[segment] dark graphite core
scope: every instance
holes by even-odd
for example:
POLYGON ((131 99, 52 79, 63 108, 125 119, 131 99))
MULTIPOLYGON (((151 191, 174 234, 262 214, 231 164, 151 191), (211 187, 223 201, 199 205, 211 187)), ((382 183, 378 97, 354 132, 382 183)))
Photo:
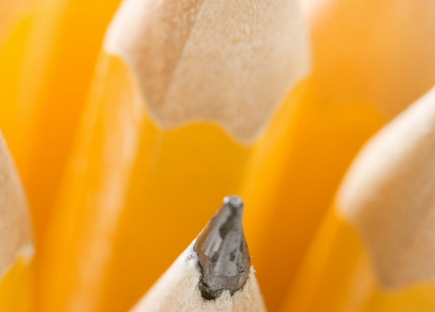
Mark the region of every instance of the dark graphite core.
POLYGON ((202 278, 199 286, 204 299, 211 300, 215 299, 225 290, 229 290, 231 294, 243 287, 249 275, 250 265, 250 256, 243 232, 242 223, 243 202, 238 196, 228 196, 224 198, 222 206, 198 236, 194 248, 198 255, 202 278))

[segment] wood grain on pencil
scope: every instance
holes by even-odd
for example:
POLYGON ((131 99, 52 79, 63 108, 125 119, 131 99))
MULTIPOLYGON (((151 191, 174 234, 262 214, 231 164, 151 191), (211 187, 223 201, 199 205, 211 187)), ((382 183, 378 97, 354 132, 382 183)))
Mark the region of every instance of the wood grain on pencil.
POLYGON ((218 299, 214 300, 204 300, 198 287, 201 274, 198 265, 198 258, 193 249, 193 245, 180 255, 180 256, 149 292, 137 305, 131 312, 170 312, 174 311, 197 312, 213 312, 217 311, 224 312, 264 312, 266 311, 259 288, 252 269, 246 284, 241 290, 232 295, 228 291, 224 291, 218 299))

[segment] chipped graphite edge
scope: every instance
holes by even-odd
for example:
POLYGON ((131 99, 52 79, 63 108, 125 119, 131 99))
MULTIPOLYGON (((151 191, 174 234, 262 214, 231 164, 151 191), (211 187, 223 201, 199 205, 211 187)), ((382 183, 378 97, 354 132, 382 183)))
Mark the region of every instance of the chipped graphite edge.
POLYGON ((242 226, 243 202, 238 196, 232 195, 224 198, 222 205, 202 231, 198 236, 194 248, 198 255, 202 275, 200 288, 203 298, 209 300, 213 300, 220 296, 223 290, 229 290, 232 294, 243 287, 249 275, 250 265, 250 255, 244 235, 242 226))

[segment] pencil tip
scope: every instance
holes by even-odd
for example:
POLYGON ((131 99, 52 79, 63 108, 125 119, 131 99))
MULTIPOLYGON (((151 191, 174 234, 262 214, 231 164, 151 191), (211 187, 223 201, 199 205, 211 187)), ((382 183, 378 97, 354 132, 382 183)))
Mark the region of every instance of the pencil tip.
POLYGON ((211 300, 215 299, 225 290, 229 290, 231 294, 243 287, 249 275, 250 263, 250 256, 243 232, 242 223, 243 202, 238 196, 228 196, 223 199, 223 204, 217 212, 199 235, 194 248, 198 255, 202 276, 200 286, 201 292, 204 299, 211 300))

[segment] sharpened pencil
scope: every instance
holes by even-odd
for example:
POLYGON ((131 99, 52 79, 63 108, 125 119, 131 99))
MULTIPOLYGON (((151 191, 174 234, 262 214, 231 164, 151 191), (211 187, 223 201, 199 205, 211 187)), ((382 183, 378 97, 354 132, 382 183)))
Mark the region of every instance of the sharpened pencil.
POLYGON ((244 311, 257 312, 266 312, 261 294, 250 263, 250 258, 241 223, 243 204, 240 198, 236 196, 229 196, 225 198, 222 206, 192 244, 182 253, 176 261, 137 305, 133 308, 132 312, 163 312, 178 311, 201 312, 224 311, 240 312, 244 311))

